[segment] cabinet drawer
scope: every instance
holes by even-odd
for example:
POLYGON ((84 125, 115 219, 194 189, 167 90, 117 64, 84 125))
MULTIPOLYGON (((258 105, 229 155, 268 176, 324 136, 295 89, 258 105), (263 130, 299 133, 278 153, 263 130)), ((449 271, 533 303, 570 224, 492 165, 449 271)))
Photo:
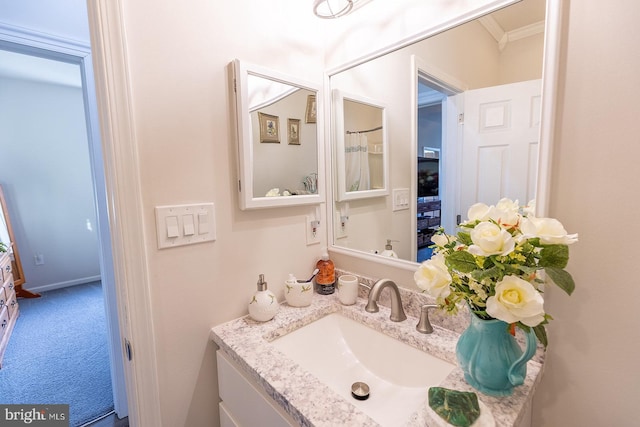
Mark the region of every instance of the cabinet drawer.
POLYGON ((7 295, 5 291, 5 287, 3 286, 1 287, 0 288, 0 310, 4 308, 7 304, 7 295))
POLYGON ((10 319, 17 315, 18 306, 17 297, 15 291, 12 291, 8 296, 6 302, 8 313, 10 319))
POLYGON ((240 427, 235 421, 232 417, 229 412, 226 408, 223 401, 219 403, 220 419, 220 427, 240 427))
POLYGON ((13 277, 10 273, 9 275, 5 275, 5 279, 3 283, 2 287, 5 291, 6 296, 8 296, 11 292, 15 290, 15 285, 13 277))
POLYGON ((9 324, 8 307, 4 306, 1 310, 0 308, 0 343, 2 342, 5 335, 5 333, 8 329, 9 324))
POLYGON ((4 283, 12 272, 12 266, 10 258, 8 255, 5 255, 0 262, 0 266, 1 270, 0 275, 1 282, 4 283))
POLYGON ((298 425, 289 414, 288 414, 252 380, 232 361, 222 351, 218 350, 217 355, 219 395, 227 413, 222 416, 226 424, 231 418, 235 425, 242 427, 262 426, 279 427, 293 427, 298 425))

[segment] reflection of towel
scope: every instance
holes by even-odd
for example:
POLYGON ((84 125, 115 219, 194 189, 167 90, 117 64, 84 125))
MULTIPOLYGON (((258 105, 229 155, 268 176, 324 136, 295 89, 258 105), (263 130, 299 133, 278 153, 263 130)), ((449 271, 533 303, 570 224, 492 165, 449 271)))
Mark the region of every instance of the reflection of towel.
POLYGON ((346 134, 345 143, 345 182, 347 191, 370 190, 369 166, 368 161, 368 150, 367 137, 363 134, 356 133, 346 134))

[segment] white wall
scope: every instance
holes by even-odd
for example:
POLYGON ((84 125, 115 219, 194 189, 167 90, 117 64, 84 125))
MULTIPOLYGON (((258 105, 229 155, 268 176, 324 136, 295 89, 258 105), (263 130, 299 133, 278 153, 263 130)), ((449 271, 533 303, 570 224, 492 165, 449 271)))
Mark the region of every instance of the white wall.
POLYGON ((80 88, 20 79, 0 78, 0 176, 11 215, 12 224, 26 279, 25 289, 37 290, 86 282, 100 275, 98 252, 97 229, 82 92, 80 88), (34 254, 42 254, 44 265, 35 265, 34 254))
POLYGON ((606 3, 594 0, 567 2, 563 25, 559 103, 550 215, 561 219, 568 230, 580 233, 580 241, 571 247, 569 268, 576 281, 576 290, 571 298, 553 289, 548 299, 547 309, 555 319, 548 328, 550 345, 542 383, 536 395, 533 414, 535 426, 631 426, 637 424, 637 409, 640 392, 640 369, 636 360, 640 347, 640 313, 636 297, 640 284, 636 271, 637 257, 637 238, 640 234, 640 224, 637 220, 640 204, 636 186, 640 179, 637 160, 640 156, 639 85, 636 78, 640 73, 640 56, 635 54, 640 36, 640 5, 635 0, 623 0, 606 3))
POLYGON ((264 273, 270 288, 283 300, 284 281, 290 271, 300 278, 309 274, 321 252, 321 245, 305 246, 305 216, 313 210, 309 207, 284 208, 241 211, 238 207, 236 188, 236 148, 233 131, 227 67, 234 57, 320 84, 323 77, 322 35, 308 3, 293 0, 213 2, 206 0, 191 1, 188 6, 175 1, 131 0, 123 3, 131 79, 137 147, 139 153, 155 334, 157 347, 163 426, 187 426, 192 427, 217 425, 217 391, 214 346, 208 339, 211 326, 247 314, 247 305, 256 289, 258 274, 264 273), (217 238, 216 242, 164 250, 156 249, 153 206, 213 200, 216 206, 217 238))

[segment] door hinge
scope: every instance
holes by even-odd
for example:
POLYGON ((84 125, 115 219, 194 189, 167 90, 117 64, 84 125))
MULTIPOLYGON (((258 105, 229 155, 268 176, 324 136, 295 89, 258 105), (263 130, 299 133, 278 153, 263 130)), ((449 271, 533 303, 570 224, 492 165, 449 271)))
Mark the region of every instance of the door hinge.
POLYGON ((124 344, 126 356, 128 361, 131 361, 133 356, 131 343, 130 342, 128 339, 124 338, 124 344))
POLYGON ((233 80, 233 89, 234 93, 237 93, 237 80, 235 77, 233 80))
POLYGON ((459 214, 457 215, 456 216, 456 225, 460 225, 461 223, 461 215, 459 214))
POLYGON ((238 191, 241 192, 242 192, 241 180, 238 180, 238 191))
POLYGON ((464 124, 464 113, 460 113, 458 119, 459 124, 464 124))

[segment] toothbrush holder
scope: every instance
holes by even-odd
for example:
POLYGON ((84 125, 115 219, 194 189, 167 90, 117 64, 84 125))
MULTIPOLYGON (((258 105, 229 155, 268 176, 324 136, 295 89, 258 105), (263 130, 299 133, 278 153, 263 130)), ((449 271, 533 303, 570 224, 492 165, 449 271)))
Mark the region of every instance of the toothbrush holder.
POLYGON ((291 306, 296 307, 305 307, 310 305, 313 295, 313 282, 303 282, 285 281, 285 290, 284 290, 286 302, 291 306))

